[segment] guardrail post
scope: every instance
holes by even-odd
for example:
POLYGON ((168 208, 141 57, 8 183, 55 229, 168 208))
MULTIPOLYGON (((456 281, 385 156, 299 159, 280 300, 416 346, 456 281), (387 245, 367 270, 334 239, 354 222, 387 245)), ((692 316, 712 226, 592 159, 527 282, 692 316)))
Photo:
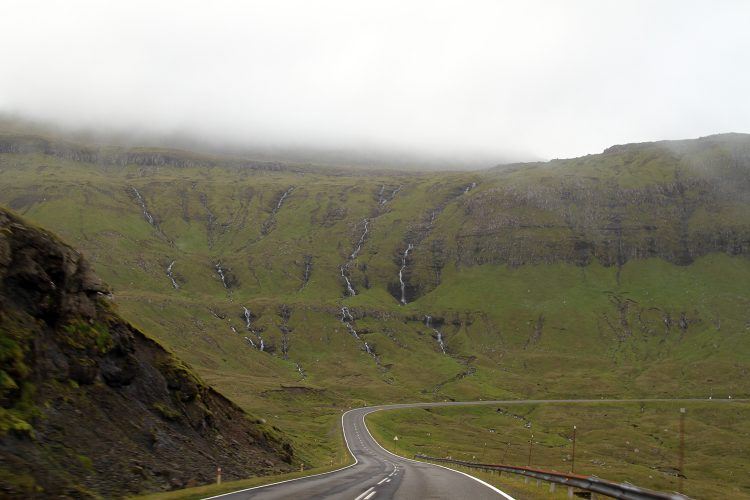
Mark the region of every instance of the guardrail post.
POLYGON ((568 487, 568 498, 573 498, 573 489, 572 487, 568 487))
POLYGON ((549 491, 550 493, 554 493, 555 492, 556 484, 557 483, 551 482, 550 481, 549 487, 549 491))

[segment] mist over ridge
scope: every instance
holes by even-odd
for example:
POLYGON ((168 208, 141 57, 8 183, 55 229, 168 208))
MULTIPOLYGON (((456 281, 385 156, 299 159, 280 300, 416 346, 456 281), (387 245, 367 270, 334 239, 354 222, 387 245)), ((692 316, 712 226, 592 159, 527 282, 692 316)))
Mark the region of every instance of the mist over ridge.
POLYGON ((703 136, 722 131, 750 130, 750 104, 743 96, 750 83, 750 71, 740 63, 750 45, 743 23, 750 13, 745 2, 723 2, 719 7, 707 2, 615 3, 584 1, 559 5, 542 2, 474 2, 470 8, 457 2, 383 2, 356 5, 348 2, 257 2, 241 6, 223 1, 208 7, 198 2, 134 2, 113 7, 82 1, 57 4, 12 1, 0 22, 0 49, 7 77, 0 80, 0 111, 77 130, 109 131, 141 143, 150 137, 166 138, 175 146, 203 144, 299 157, 298 152, 313 152, 327 161, 385 163, 489 166, 498 163, 579 156, 600 151, 613 144, 703 136))

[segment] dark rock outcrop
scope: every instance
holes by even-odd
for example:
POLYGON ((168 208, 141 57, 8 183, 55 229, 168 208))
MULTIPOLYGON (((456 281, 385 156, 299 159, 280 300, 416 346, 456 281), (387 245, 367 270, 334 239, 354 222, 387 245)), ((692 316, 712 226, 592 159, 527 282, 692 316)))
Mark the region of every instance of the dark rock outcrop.
POLYGON ((32 227, 0 208, 0 497, 114 497, 149 490, 161 490, 208 482, 214 479, 217 465, 222 467, 225 480, 289 471, 293 450, 278 434, 203 383, 187 366, 116 314, 109 291, 81 255, 46 232, 32 227))

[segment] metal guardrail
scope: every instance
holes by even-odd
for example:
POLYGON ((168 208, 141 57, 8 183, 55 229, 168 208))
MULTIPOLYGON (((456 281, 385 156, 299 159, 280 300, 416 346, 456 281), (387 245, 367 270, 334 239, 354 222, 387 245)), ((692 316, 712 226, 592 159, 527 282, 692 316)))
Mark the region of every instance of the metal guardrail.
POLYGON ((616 483, 604 480, 594 476, 586 476, 574 474, 568 474, 525 467, 468 462, 459 460, 434 457, 418 454, 414 458, 452 464, 489 471, 507 472, 562 485, 592 492, 618 499, 633 500, 685 500, 690 498, 678 493, 664 493, 638 487, 629 483, 616 483))

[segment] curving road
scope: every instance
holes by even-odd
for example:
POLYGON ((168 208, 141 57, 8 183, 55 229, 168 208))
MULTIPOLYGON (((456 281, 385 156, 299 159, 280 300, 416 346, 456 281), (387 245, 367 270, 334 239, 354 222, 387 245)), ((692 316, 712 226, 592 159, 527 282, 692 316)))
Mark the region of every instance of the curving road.
POLYGON ((444 499, 469 498, 476 500, 503 498, 513 500, 511 496, 488 484, 467 474, 440 466, 415 461, 392 454, 380 446, 371 435, 365 424, 365 415, 382 410, 445 406, 494 405, 560 403, 653 402, 706 401, 695 399, 563 399, 558 400, 521 400, 425 403, 386 405, 353 409, 342 415, 342 426, 347 446, 355 459, 355 464, 331 472, 252 488, 213 497, 225 500, 267 500, 296 498, 319 499, 371 500, 390 499, 444 499))

